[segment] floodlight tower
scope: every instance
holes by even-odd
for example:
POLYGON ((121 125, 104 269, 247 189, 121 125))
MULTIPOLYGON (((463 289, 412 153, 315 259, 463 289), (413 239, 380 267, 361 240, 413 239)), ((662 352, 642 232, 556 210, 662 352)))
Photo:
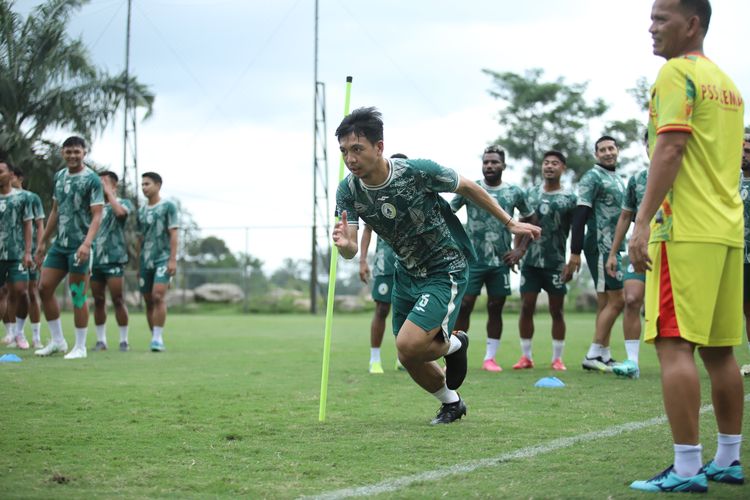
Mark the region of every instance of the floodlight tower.
POLYGON ((126 40, 125 67, 124 75, 125 81, 124 118, 123 143, 123 166, 121 188, 121 194, 127 197, 128 183, 128 179, 132 169, 133 181, 133 191, 135 208, 138 209, 138 190, 139 182, 138 178, 137 157, 136 112, 136 107, 131 97, 130 79, 130 46, 131 24, 132 0, 128 0, 127 5, 126 40))

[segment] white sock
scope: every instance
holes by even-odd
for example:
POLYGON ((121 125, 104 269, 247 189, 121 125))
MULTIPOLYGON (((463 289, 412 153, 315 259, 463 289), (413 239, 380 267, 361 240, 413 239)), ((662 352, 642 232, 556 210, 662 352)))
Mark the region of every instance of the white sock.
POLYGON ((33 342, 41 343, 41 324, 39 323, 30 323, 31 328, 32 332, 32 338, 33 342))
POLYGON ((702 456, 701 458, 702 447, 700 444, 696 445, 690 445, 674 444, 674 470, 676 474, 682 477, 690 477, 696 475, 702 466, 702 456))
POLYGON ((603 362, 608 362, 611 358, 610 346, 605 347, 601 346, 601 352, 600 356, 601 356, 603 362))
POLYGON ((381 361, 380 352, 380 348, 375 347, 371 347, 370 352, 370 363, 376 362, 380 362, 381 361))
POLYGON ((522 355, 529 359, 532 359, 532 339, 528 339, 522 338, 520 339, 520 343, 522 354, 522 355))
POLYGON ((163 343, 163 337, 162 339, 163 331, 163 327, 155 326, 154 326, 152 334, 152 341, 156 341, 162 343, 163 343))
POLYGON ((500 339, 486 338, 486 353, 484 358, 485 362, 487 360, 494 359, 496 356, 498 348, 500 343, 500 339))
POLYGON ((7 322, 5 323, 4 324, 6 333, 6 337, 15 337, 15 323, 11 323, 7 322))
POLYGON ((451 335, 449 339, 449 344, 450 342, 449 348, 446 354, 445 353, 446 356, 452 354, 461 348, 462 345, 460 341, 456 336, 452 335, 451 335))
POLYGON ((589 348, 588 353, 587 351, 586 357, 590 359, 596 358, 601 356, 602 351, 602 347, 601 345, 596 343, 592 343, 589 348))
POLYGON ((24 329, 26 320, 26 318, 22 318, 16 317, 16 335, 25 337, 24 333, 24 329))
POLYGON ((50 330, 51 336, 51 341, 57 344, 61 344, 65 342, 63 334, 61 319, 59 318, 55 320, 48 321, 48 326, 50 330))
POLYGON ((457 402, 460 399, 457 392, 453 390, 448 389, 445 384, 442 388, 431 394, 435 397, 440 401, 445 404, 457 402))
POLYGON ((740 447, 742 439, 742 434, 734 435, 718 433, 718 445, 716 454, 714 460, 715 464, 720 467, 729 467, 735 461, 739 461, 740 455, 740 447))
POLYGON ((556 340, 552 339, 553 354, 552 361, 557 359, 561 359, 565 343, 565 340, 556 340))
POLYGON ((107 343, 106 336, 106 324, 101 324, 103 325, 95 325, 95 329, 96 333, 97 341, 102 342, 105 344, 107 343))
POLYGON ((625 346, 627 354, 627 358, 637 364, 639 363, 639 356, 640 340, 625 340, 625 346))
POLYGON ((75 327, 75 337, 76 337, 74 349, 86 349, 87 328, 79 328, 75 327))
POLYGON ((120 338, 120 342, 128 342, 128 325, 123 325, 125 326, 118 326, 120 338))

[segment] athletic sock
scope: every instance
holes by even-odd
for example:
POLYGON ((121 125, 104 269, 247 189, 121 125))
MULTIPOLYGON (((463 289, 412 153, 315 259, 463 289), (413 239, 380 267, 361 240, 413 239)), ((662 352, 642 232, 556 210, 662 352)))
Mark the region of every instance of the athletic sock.
POLYGON ((718 445, 716 454, 714 460, 715 464, 720 467, 729 467, 732 463, 740 458, 740 447, 742 439, 742 434, 735 435, 718 433, 718 445))
POLYGON ((152 341, 163 343, 163 327, 154 326, 152 334, 152 341))
POLYGON ((627 358, 637 364, 639 363, 639 356, 640 340, 625 340, 625 346, 627 354, 627 358))
POLYGON ((380 352, 380 348, 375 347, 371 347, 370 352, 370 363, 379 362, 381 361, 380 352))
POLYGON ((33 342, 40 343, 41 343, 41 324, 39 323, 30 323, 32 334, 32 338, 33 342))
POLYGON ((553 354, 552 361, 558 359, 562 359, 563 349, 564 349, 565 341, 563 340, 552 340, 553 354))
POLYGON ((100 325, 95 325, 95 329, 96 333, 97 341, 105 344, 107 343, 106 336, 106 324, 102 324, 100 325))
POLYGON ((446 385, 443 385, 443 387, 437 391, 431 394, 435 397, 442 403, 446 404, 458 402, 460 398, 457 392, 453 390, 448 389, 446 385))
POLYGON ((57 344, 61 344, 65 342, 63 334, 61 319, 59 318, 55 320, 48 321, 48 326, 50 330, 51 337, 51 341, 57 344))
POLYGON ((6 333, 6 337, 15 337, 15 324, 13 323, 5 322, 4 324, 6 333))
POLYGON ((610 348, 608 347, 601 347, 601 352, 600 356, 601 356, 603 362, 607 362, 611 359, 611 355, 610 348))
POLYGON ((22 318, 16 317, 16 336, 20 336, 25 338, 24 329, 26 318, 22 318))
POLYGON ((128 342, 128 325, 123 325, 125 326, 118 326, 120 338, 120 342, 128 342))
POLYGON ((81 328, 75 327, 75 348, 86 349, 87 328, 81 328))
POLYGON ((449 339, 449 348, 446 354, 445 353, 446 356, 452 354, 460 349, 462 345, 460 340, 455 335, 451 335, 449 339))
POLYGON ((487 360, 494 359, 497 353, 499 347, 500 341, 499 339, 487 338, 486 341, 486 353, 484 358, 485 362, 487 360))
POLYGON ((522 354, 522 355, 529 359, 532 359, 532 339, 528 339, 522 338, 520 339, 520 343, 522 354))
POLYGON ((702 467, 702 456, 701 458, 702 447, 700 444, 696 445, 690 445, 674 444, 674 469, 675 473, 682 477, 690 477, 696 475, 702 467))
POLYGON ((601 344, 593 343, 590 346, 588 351, 586 355, 587 358, 592 359, 602 356, 601 355, 602 348, 601 344))

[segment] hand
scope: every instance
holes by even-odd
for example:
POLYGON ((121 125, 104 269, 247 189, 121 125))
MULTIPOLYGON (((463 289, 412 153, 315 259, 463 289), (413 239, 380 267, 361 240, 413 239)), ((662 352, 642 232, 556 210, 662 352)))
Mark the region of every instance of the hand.
POLYGON ((616 278, 617 276, 618 265, 616 255, 610 255, 607 260, 605 267, 606 271, 611 277, 616 278))
POLYGON ((109 201, 113 199, 116 199, 116 194, 114 188, 110 183, 108 180, 102 182, 102 187, 103 191, 106 201, 109 201))
POLYGON ((332 234, 332 238, 335 245, 339 250, 346 248, 350 245, 351 241, 349 237, 347 214, 347 212, 343 210, 340 220, 335 223, 332 234))
POLYGON ((637 220, 635 227, 629 242, 628 251, 630 262, 633 266, 636 272, 640 273, 644 273, 651 270, 651 260, 648 254, 648 243, 650 236, 650 228, 647 223, 639 223, 637 220))
MULTIPOLYGON (((580 270, 581 263, 581 259, 580 255, 571 254, 567 265, 567 274, 568 272, 571 280, 573 275, 580 270)), ((563 274, 566 270, 564 268, 563 274)))
POLYGON ((536 240, 540 238, 541 234, 541 228, 538 226, 532 224, 514 221, 516 220, 512 218, 508 225, 506 226, 511 233, 521 235, 526 235, 531 236, 532 240, 536 240))
POLYGON ((366 261, 367 260, 361 260, 360 263, 359 276, 361 281, 366 284, 369 283, 370 274, 370 269, 366 261))
POLYGON ((176 259, 169 258, 167 265, 167 272, 170 276, 174 276, 176 273, 177 266, 176 259))
POLYGON ((45 253, 45 245, 43 241, 41 244, 39 244, 37 249, 34 255, 34 261, 37 268, 37 269, 41 269, 43 261, 44 261, 45 253))
POLYGON ((75 257, 77 264, 75 265, 79 265, 87 262, 90 256, 90 245, 85 242, 78 248, 75 257))
POLYGON ((516 266, 519 264, 525 253, 524 249, 518 248, 514 248, 504 254, 502 258, 504 263, 512 270, 510 271, 516 272, 516 266))
POLYGON ((573 272, 572 272, 570 264, 565 264, 562 271, 560 277, 563 283, 567 283, 572 280, 573 276, 573 272))
POLYGON ((34 262, 32 258, 32 256, 30 252, 24 254, 23 261, 23 266, 28 270, 33 268, 34 262))

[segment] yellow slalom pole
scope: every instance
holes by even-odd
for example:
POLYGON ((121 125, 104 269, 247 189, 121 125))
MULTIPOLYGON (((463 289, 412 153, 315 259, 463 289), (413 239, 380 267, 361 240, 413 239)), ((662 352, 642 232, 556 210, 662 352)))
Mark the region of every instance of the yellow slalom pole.
MULTIPOLYGON (((332 322, 336 279, 338 252, 338 248, 333 244, 331 252, 328 287, 326 314, 324 344, 320 395, 319 422, 324 422, 326 417, 326 407, 330 360, 332 322)), ((345 118, 349 113, 352 79, 351 75, 346 77, 346 84, 344 114, 345 118)), ((345 168, 344 158, 341 156, 339 168, 338 182, 340 183, 344 176, 345 168)), ((334 224, 338 221, 338 217, 334 217, 334 224)))

